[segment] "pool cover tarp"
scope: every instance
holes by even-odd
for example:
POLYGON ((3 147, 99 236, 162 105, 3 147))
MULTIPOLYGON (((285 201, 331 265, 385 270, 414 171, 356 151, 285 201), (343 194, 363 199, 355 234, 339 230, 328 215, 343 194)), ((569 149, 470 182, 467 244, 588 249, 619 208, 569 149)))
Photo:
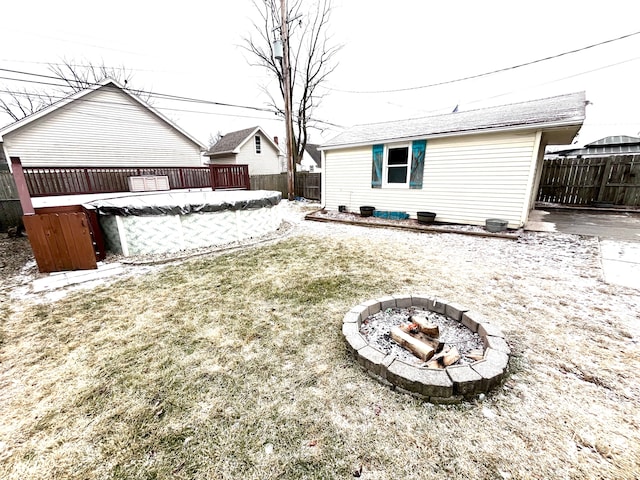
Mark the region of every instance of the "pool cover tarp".
POLYGON ((182 192, 139 195, 98 200, 87 203, 85 207, 94 209, 101 215, 137 216, 156 215, 186 215, 192 213, 219 212, 226 210, 244 210, 273 207, 279 204, 282 194, 276 191, 256 190, 252 191, 198 192, 182 192))

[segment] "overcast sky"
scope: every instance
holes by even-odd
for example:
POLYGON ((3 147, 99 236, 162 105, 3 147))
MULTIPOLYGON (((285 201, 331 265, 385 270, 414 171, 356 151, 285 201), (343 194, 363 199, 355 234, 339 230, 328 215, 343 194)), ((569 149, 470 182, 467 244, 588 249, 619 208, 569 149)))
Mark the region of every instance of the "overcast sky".
MULTIPOLYGON (((344 45, 336 58, 339 64, 327 83, 326 96, 315 114, 320 119, 342 126, 424 116, 452 111, 456 105, 466 110, 585 90, 591 105, 577 143, 583 144, 608 135, 638 135, 640 131, 640 35, 533 65, 475 79, 429 88, 415 88, 513 66, 640 31, 640 2, 611 0, 604 2, 561 0, 529 2, 503 1, 447 1, 399 0, 383 2, 360 0, 335 0, 329 28, 335 43, 344 45), (403 92, 387 92, 398 89, 410 89, 403 92)), ((151 2, 113 0, 109 2, 41 1, 4 1, 0 31, 0 68, 47 74, 46 64, 64 59, 129 68, 134 75, 132 86, 157 92, 264 108, 268 101, 262 89, 276 84, 262 68, 249 65, 250 55, 242 50, 243 38, 252 33, 255 8, 250 0, 210 1, 151 2)), ((154 106, 204 143, 210 135, 260 125, 271 135, 282 135, 282 125, 273 114, 183 102, 155 101, 154 106)), ((321 143, 339 132, 337 128, 311 131, 312 140, 321 143)), ((31 85, 0 79, 1 90, 31 85)), ((10 123, 9 117, 0 117, 1 125, 10 123)), ((0 71, 0 77, 19 77, 0 71)))

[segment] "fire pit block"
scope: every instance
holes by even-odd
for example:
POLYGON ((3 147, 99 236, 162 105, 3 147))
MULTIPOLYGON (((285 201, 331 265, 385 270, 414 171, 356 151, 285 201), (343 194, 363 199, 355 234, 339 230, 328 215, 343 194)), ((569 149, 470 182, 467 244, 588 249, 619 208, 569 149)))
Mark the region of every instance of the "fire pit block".
POLYGON ((467 311, 463 313, 461 320, 463 324, 473 332, 477 332, 478 330, 479 324, 484 322, 489 323, 484 316, 477 312, 471 311, 467 311))
POLYGON ((411 306, 412 306, 412 297, 408 295, 401 296, 397 295, 393 295, 396 301, 396 307, 401 308, 407 308, 411 306))
POLYGON ((499 327, 489 323, 481 323, 478 327, 478 333, 482 336, 489 336, 500 337, 505 338, 499 327))
POLYGON ((492 349, 487 349, 485 353, 485 358, 471 365, 471 368, 479 374, 482 378, 482 388, 484 392, 499 384, 503 377, 508 361, 508 355, 505 354, 492 349))
POLYGON ((483 342, 485 347, 502 352, 508 355, 511 353, 510 348, 504 338, 487 335, 482 337, 483 342))
POLYGON ((396 305, 396 300, 394 297, 390 296, 386 296, 379 299, 378 300, 380 304, 380 310, 385 310, 388 308, 394 308, 398 305, 396 305))
POLYGON ((468 311, 468 309, 457 304, 453 303, 449 303, 445 305, 445 315, 450 318, 459 321, 461 321, 464 312, 468 311))
POLYGON ((436 312, 436 313, 445 314, 447 303, 439 299, 431 299, 427 306, 428 310, 436 312))
POLYGON ((453 383, 445 370, 421 368, 419 378, 420 384, 420 393, 430 398, 436 397, 441 398, 453 396, 453 383))
POLYGON ((388 355, 368 345, 357 351, 357 357, 358 361, 366 370, 379 377, 384 378, 382 370, 382 365, 383 359, 388 355))
POLYGON ((419 388, 418 380, 419 372, 419 368, 396 359, 389 366, 386 373, 386 379, 395 385, 411 392, 417 392, 419 388))
POLYGON ((359 333, 353 334, 345 335, 345 337, 352 353, 355 353, 362 348, 368 345, 367 340, 359 333))
POLYGON ((421 295, 412 295, 411 297, 413 306, 421 307, 429 309, 429 305, 433 304, 434 300, 432 297, 421 295))
POLYGON ((446 371, 453 383, 454 394, 466 396, 470 395, 481 389, 483 379, 482 376, 475 371, 468 365, 460 365, 458 366, 451 366, 446 369, 446 371))

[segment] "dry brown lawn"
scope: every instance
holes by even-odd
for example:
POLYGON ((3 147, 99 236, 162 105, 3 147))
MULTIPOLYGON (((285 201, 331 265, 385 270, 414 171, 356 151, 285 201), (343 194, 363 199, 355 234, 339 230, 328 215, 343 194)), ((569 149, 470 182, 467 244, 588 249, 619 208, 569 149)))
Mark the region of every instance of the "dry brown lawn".
POLYGON ((0 479, 182 478, 187 479, 353 478, 357 469, 363 479, 419 478, 450 479, 635 479, 640 473, 640 417, 639 292, 601 283, 597 241, 564 235, 528 234, 518 241, 448 235, 425 235, 322 226, 307 236, 296 236, 272 244, 192 260, 90 290, 75 292, 56 302, 12 300, 0 313, 0 479), (514 352, 506 382, 484 399, 450 406, 435 406, 395 392, 371 379, 350 358, 340 331, 343 314, 361 301, 394 293, 424 293, 465 305, 493 319, 505 332, 514 352))

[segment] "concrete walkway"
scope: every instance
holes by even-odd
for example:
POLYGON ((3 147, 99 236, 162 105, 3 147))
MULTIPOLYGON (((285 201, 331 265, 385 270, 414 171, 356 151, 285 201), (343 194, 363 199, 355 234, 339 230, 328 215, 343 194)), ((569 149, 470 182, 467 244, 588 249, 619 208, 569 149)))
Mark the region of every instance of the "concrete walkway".
POLYGON ((531 212, 524 230, 555 232, 592 236, 596 236, 600 239, 601 255, 605 283, 615 284, 640 290, 640 212, 606 211, 563 209, 536 209, 531 212))

